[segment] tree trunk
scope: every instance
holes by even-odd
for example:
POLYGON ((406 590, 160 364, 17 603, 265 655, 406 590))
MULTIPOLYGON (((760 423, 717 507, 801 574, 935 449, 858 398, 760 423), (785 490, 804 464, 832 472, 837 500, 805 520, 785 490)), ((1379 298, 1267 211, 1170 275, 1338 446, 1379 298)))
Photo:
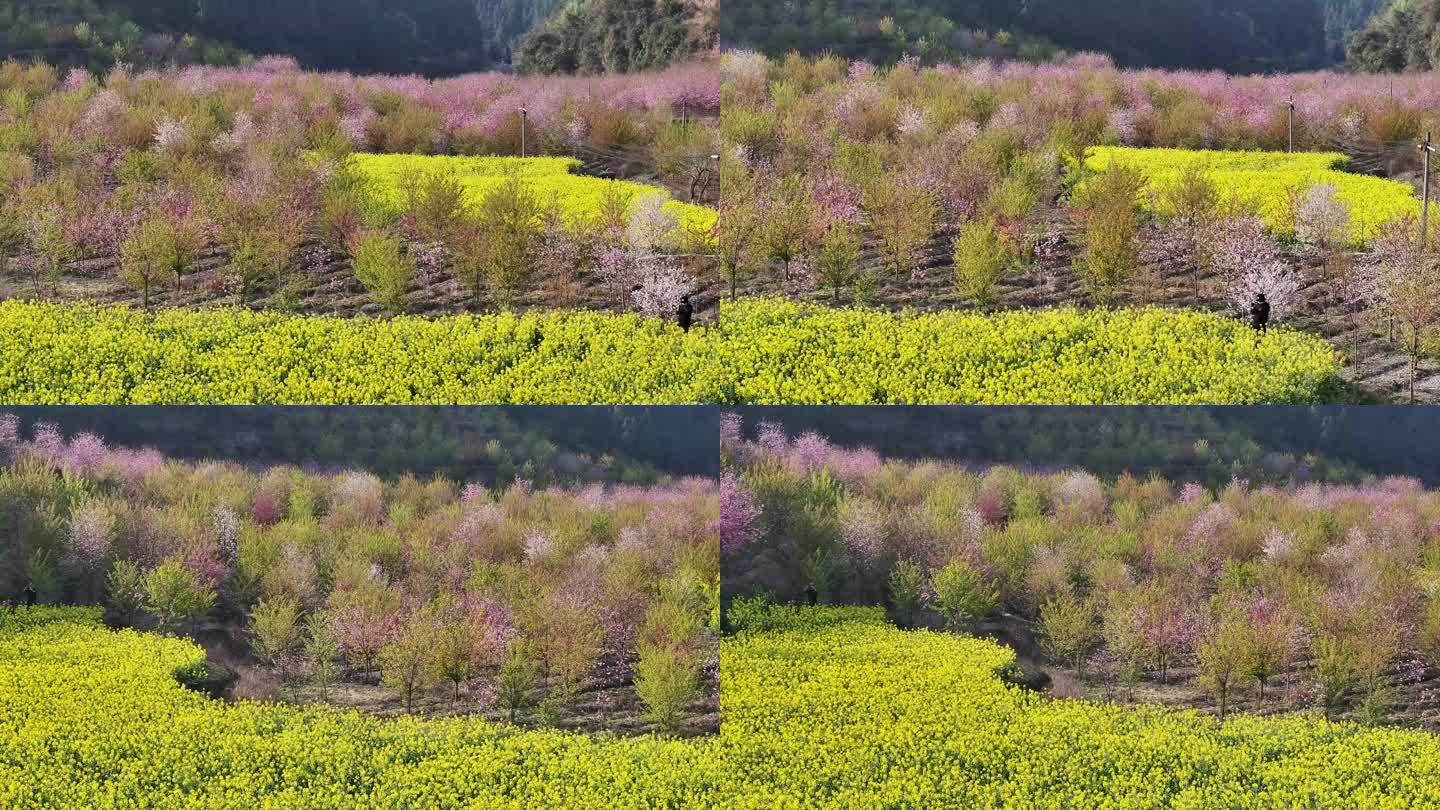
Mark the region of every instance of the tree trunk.
POLYGON ((1418 329, 1412 329, 1411 356, 1410 379, 1410 404, 1415 404, 1416 400, 1416 394, 1415 390, 1418 367, 1419 350, 1418 341, 1419 332, 1418 329))

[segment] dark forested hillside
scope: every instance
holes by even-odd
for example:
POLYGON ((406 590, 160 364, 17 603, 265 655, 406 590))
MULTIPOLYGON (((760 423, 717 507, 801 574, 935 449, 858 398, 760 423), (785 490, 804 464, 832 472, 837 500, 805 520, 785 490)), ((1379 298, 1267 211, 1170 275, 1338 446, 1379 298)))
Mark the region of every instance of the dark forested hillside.
POLYGON ((0 0, 0 56, 28 61, 41 60, 63 67, 84 67, 102 72, 118 62, 140 67, 174 63, 231 64, 244 55, 225 41, 198 35, 199 28, 191 22, 181 24, 182 17, 168 18, 162 23, 158 22, 170 0, 132 4, 148 9, 144 17, 149 26, 142 26, 131 4, 93 0, 0 0))
POLYGON ((841 445, 874 447, 882 456, 914 459, 941 458, 977 464, 1010 464, 1045 469, 1079 467, 1105 477, 1127 472, 1143 477, 1153 473, 1172 480, 1192 480, 1219 487, 1235 475, 1257 484, 1302 480, 1353 482, 1392 475, 1419 477, 1429 486, 1440 486, 1440 470, 1433 461, 1440 452, 1439 416, 1423 408, 1371 406, 1191 407, 1114 407, 744 408, 745 428, 753 434, 764 420, 780 423, 792 435, 815 430, 841 445))
POLYGON ((1365 28, 1369 21, 1388 4, 1388 0, 1319 0, 1325 20, 1327 40, 1332 58, 1338 62, 1345 60, 1347 47, 1350 39, 1355 33, 1365 28))
POLYGON ((1326 19, 1316 0, 1024 0, 790 0, 726 0, 721 29, 724 44, 757 48, 770 54, 835 52, 844 56, 887 63, 909 53, 933 61, 970 56, 1042 58, 1058 50, 1107 52, 1122 66, 1149 66, 1255 72, 1315 67, 1327 62, 1326 19))
MULTIPOLYGON (((141 67, 180 63, 232 64, 245 54, 293 56, 304 68, 362 73, 415 73, 438 76, 510 66, 519 43, 534 30, 549 32, 537 44, 533 61, 551 72, 571 66, 592 72, 634 70, 662 66, 686 57, 704 42, 703 2, 692 0, 582 0, 563 13, 564 0, 31 0, 0 0, 0 55, 103 70, 119 62, 141 67)), ((713 22, 708 25, 713 44, 713 22)))
POLYGON ((1416 70, 1420 71, 1433 69, 1440 64, 1440 3, 1435 0, 1395 0, 1371 20, 1369 24, 1350 41, 1348 63, 1355 69, 1368 72, 1416 70))
MULTIPOLYGON (((472 0, 204 0, 199 3, 171 3, 197 9, 196 22, 205 32, 223 33, 240 46, 255 53, 280 53, 293 56, 308 68, 373 72, 443 74, 485 69, 505 60, 507 53, 504 32, 486 29, 476 12, 478 7, 495 5, 487 0, 478 4, 472 0)), ((544 0, 529 0, 531 6, 544 0)))
POLYGON ((516 63, 520 71, 528 73, 578 73, 628 72, 662 67, 713 47, 713 30, 697 22, 696 8, 685 0, 577 0, 568 4, 523 41, 516 63))
POLYGON ((309 467, 356 467, 390 479, 405 473, 446 476, 454 480, 505 484, 520 475, 538 485, 579 480, 650 482, 658 476, 718 475, 716 412, 710 408, 596 406, 592 407, 168 407, 11 407, 0 411, 20 416, 22 434, 30 434, 38 423, 50 422, 66 434, 89 431, 120 447, 153 447, 168 456, 193 460, 222 459, 250 465, 292 464, 309 467))

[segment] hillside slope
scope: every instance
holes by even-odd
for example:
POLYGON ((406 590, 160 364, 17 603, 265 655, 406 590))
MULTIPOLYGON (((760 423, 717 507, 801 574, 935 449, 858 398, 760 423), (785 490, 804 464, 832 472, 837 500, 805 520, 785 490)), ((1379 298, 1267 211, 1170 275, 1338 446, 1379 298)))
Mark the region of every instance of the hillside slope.
POLYGON ((690 0, 572 0, 522 40, 515 58, 517 68, 526 73, 583 73, 628 72, 661 68, 714 48, 719 10, 718 3, 690 0))
POLYGON ((1440 3, 1435 0, 1394 0, 1372 18, 1366 27, 1352 38, 1349 43, 1348 62, 1353 69, 1369 72, 1427 71, 1440 65, 1440 17, 1440 3))
POLYGON ((104 72, 119 62, 140 68, 174 64, 235 64, 247 54, 291 56, 307 69, 440 76, 500 68, 511 64, 522 41, 533 32, 547 32, 534 46, 536 72, 619 72, 663 66, 713 46, 718 5, 712 0, 581 0, 566 7, 563 0, 141 0, 0 0, 0 55, 104 72))
POLYGON ((1231 72, 1254 72, 1315 67, 1326 62, 1325 18, 1316 0, 1174 0, 1138 4, 1109 0, 910 0, 817 0, 810 2, 755 0, 732 0, 726 3, 720 36, 727 46, 752 47, 776 56, 794 50, 806 53, 834 52, 846 57, 887 63, 909 53, 931 61, 968 56, 1042 58, 1058 50, 1109 52, 1120 65, 1227 70, 1231 72))

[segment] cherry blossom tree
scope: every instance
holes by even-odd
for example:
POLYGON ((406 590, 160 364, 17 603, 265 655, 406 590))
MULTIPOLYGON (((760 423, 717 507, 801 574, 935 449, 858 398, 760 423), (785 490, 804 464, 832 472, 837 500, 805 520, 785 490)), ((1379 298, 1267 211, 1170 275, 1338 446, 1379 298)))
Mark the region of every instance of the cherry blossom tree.
POLYGON ((667 319, 673 317, 684 295, 690 293, 694 285, 694 280, 688 273, 676 265, 668 263, 658 263, 644 272, 638 287, 632 294, 632 300, 635 310, 647 316, 667 319))
POLYGON ((1336 186, 1328 184, 1316 184, 1306 190, 1296 211, 1296 236, 1301 242, 1313 246, 1326 253, 1343 246, 1350 239, 1350 210, 1348 205, 1338 198, 1336 186))
POLYGON ((1236 220, 1227 220, 1217 224, 1218 234, 1213 251, 1213 260, 1224 281, 1226 297, 1239 312, 1248 313, 1258 296, 1263 294, 1270 305, 1271 321, 1282 321, 1290 317, 1301 304, 1301 281, 1297 273, 1282 260, 1278 244, 1267 234, 1264 221, 1257 216, 1247 216, 1236 220))
POLYGON ((731 471, 723 471, 721 477, 720 491, 721 505, 720 536, 722 553, 726 556, 734 555, 759 536, 760 528, 758 522, 763 510, 753 492, 731 471))

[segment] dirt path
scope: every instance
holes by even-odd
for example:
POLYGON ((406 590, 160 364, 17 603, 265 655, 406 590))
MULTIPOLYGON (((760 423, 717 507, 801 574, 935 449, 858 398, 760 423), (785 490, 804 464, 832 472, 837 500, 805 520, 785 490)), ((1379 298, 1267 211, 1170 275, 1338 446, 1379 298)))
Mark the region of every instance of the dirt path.
MULTIPOLYGON (((287 306, 274 289, 263 289, 252 293, 248 306, 253 309, 286 309, 301 313, 350 317, 358 315, 380 316, 384 310, 372 301, 353 273, 349 257, 321 251, 313 244, 306 248, 316 259, 303 262, 294 271, 301 290, 287 306)), ((142 308, 142 294, 119 280, 114 259, 109 257, 76 262, 58 280, 58 294, 45 294, 44 299, 66 301, 91 301, 142 308)), ((151 308, 238 306, 238 296, 223 287, 222 271, 228 264, 228 253, 214 248, 198 259, 183 279, 180 291, 168 288, 151 290, 151 308)), ((559 307, 618 312, 629 312, 628 291, 614 291, 592 276, 581 276, 567 294, 560 293, 557 279, 540 277, 515 303, 516 311, 547 310, 559 307)), ((409 288, 410 305, 406 314, 431 317, 476 312, 472 295, 462 283, 444 273, 419 273, 409 288)), ((693 292, 697 323, 718 321, 718 305, 723 289, 711 260, 702 257, 685 262, 698 280, 693 292)), ((13 275, 0 279, 0 298, 37 298, 29 279, 13 275)), ((493 312, 498 306, 485 295, 478 311, 493 312)))

